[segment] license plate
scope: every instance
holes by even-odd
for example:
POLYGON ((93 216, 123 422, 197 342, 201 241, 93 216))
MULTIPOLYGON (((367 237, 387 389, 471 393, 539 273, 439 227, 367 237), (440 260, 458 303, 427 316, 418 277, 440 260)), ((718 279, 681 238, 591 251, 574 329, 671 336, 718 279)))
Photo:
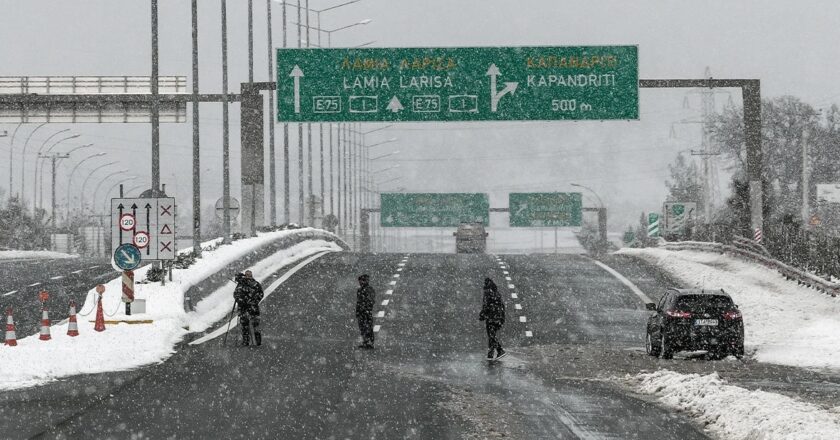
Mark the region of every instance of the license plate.
POLYGON ((718 320, 716 319, 696 319, 694 323, 695 325, 700 326, 717 326, 718 324, 718 320))

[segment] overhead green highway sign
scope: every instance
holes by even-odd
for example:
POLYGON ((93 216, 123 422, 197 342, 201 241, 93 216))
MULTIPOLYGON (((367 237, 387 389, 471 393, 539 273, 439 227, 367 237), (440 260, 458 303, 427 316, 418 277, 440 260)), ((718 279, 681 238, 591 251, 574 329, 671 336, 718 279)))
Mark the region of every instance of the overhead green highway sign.
POLYGON ((510 227, 557 227, 580 226, 582 219, 582 197, 580 193, 513 193, 509 194, 510 227))
POLYGON ((639 118, 638 95, 638 48, 634 46, 572 46, 564 47, 387 48, 325 49, 277 49, 277 90, 278 122, 369 122, 565 120, 630 120, 639 118))
POLYGON ((489 198, 487 194, 475 193, 382 193, 381 198, 381 207, 380 220, 382 227, 453 227, 465 222, 480 222, 485 226, 489 225, 489 198))

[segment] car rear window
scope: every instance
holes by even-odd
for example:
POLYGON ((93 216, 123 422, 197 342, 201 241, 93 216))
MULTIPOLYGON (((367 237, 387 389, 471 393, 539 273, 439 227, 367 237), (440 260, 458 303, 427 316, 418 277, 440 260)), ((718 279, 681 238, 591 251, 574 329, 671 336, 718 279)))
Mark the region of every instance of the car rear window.
POLYGON ((727 309, 733 307, 733 303, 730 297, 718 295, 685 295, 677 298, 676 305, 677 309, 681 310, 692 311, 707 309, 727 309))

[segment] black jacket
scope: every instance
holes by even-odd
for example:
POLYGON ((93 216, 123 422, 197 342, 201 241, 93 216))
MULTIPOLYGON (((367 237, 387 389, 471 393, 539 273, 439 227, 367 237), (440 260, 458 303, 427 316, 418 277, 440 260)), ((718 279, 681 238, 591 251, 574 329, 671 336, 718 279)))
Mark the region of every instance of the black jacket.
POLYGON ((250 310, 258 310, 259 304, 263 297, 264 296, 261 284, 253 278, 242 278, 238 280, 237 286, 234 292, 234 298, 238 308, 243 311, 250 310))
POLYGON ((375 303, 375 290, 369 285, 359 286, 357 291, 356 315, 366 314, 371 314, 375 303))
POLYGON ((488 323, 500 325, 504 324, 505 320, 505 304, 495 284, 492 280, 486 278, 483 293, 483 303, 479 318, 481 320, 486 320, 488 323))

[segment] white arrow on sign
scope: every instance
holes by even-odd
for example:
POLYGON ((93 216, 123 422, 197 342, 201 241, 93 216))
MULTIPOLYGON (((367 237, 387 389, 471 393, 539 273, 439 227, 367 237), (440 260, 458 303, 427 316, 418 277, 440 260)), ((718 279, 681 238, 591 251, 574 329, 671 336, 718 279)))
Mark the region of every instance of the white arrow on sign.
POLYGON ((495 64, 491 64, 486 74, 486 75, 491 77, 491 112, 497 112, 498 104, 502 97, 510 93, 511 94, 515 93, 518 86, 518 82, 505 82, 505 87, 500 91, 497 90, 497 77, 501 75, 501 72, 495 64))
POLYGON ((132 266, 136 264, 135 256, 134 255, 130 255, 124 250, 120 251, 126 259, 125 261, 128 265, 132 266))
POLYGON ((396 113, 404 109, 404 107, 396 96, 393 96, 392 100, 391 100, 386 108, 386 109, 391 111, 392 112, 396 113))
POLYGON ((294 101, 295 113, 300 113, 300 78, 304 76, 303 72, 298 65, 295 65, 291 72, 289 76, 294 78, 294 101))
POLYGON ((521 204, 515 214, 517 215, 521 215, 523 211, 527 209, 528 207, 527 203, 522 203, 524 204, 521 204))

